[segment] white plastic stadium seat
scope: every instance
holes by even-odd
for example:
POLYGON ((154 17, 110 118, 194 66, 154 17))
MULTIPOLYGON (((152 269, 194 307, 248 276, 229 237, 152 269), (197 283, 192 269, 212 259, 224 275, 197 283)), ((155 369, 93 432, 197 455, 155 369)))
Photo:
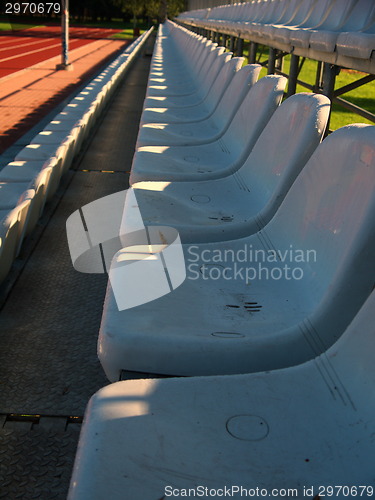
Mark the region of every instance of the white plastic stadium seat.
POLYGON ((1 262, 1 281, 5 276, 10 268, 9 264, 18 254, 24 238, 31 204, 35 193, 33 189, 28 189, 28 183, 11 183, 0 181, 0 214, 2 222, 1 225, 1 249, 0 258, 5 260, 1 262))
MULTIPOLYGON (((146 97, 156 96, 181 97, 190 95, 198 91, 200 87, 205 87, 205 80, 212 80, 217 76, 218 67, 215 63, 218 57, 224 53, 224 47, 217 47, 216 44, 209 44, 206 42, 200 42, 203 46, 202 54, 198 62, 198 66, 202 68, 192 74, 192 70, 190 73, 183 70, 181 61, 178 66, 171 61, 167 60, 168 66, 174 70, 172 74, 165 69, 161 72, 161 68, 155 68, 159 71, 151 71, 146 97)), ((187 55, 189 51, 184 54, 183 60, 186 64, 187 55)))
POLYGON ((181 107, 183 108, 198 105, 206 100, 216 80, 221 77, 221 71, 226 62, 230 60, 233 54, 229 52, 225 52, 223 53, 213 54, 215 58, 213 63, 197 92, 188 95, 168 96, 164 95, 161 91, 161 96, 147 95, 144 103, 144 107, 164 107, 177 108, 181 107))
MULTIPOLYGON (((291 96, 277 109, 264 129, 243 166, 235 173, 219 179, 193 182, 144 182, 133 184, 134 193, 145 225, 173 226, 178 229, 182 242, 204 242, 226 240, 242 237, 256 232, 269 222, 298 174, 318 145, 325 130, 330 110, 330 100, 324 96, 308 93, 291 96)), ((122 224, 123 246, 126 246, 126 235, 134 232, 131 207, 125 206, 122 224)))
POLYGON ((372 294, 338 342, 324 354, 302 365, 286 369, 247 375, 123 381, 107 386, 94 395, 87 408, 70 486, 68 500, 124 500, 151 500, 187 494, 189 487, 203 498, 221 495, 226 486, 234 498, 264 496, 278 498, 315 498, 319 495, 334 496, 341 500, 354 497, 371 498, 374 492, 373 445, 372 438, 375 432, 373 388, 375 384, 373 349, 375 337, 375 294, 372 294))
POLYGON ((221 70, 218 76, 213 83, 205 98, 200 101, 196 100, 195 104, 184 106, 182 96, 180 106, 174 106, 166 96, 162 101, 161 97, 157 100, 146 99, 144 105, 144 109, 140 120, 141 124, 148 123, 153 123, 162 121, 166 123, 184 123, 204 120, 214 113, 233 76, 231 72, 233 66, 238 67, 242 58, 234 58, 235 62, 227 56, 228 52, 225 56, 226 61, 223 66, 220 61, 221 70))
POLYGON ((189 123, 175 123, 171 124, 165 123, 147 123, 140 127, 137 140, 137 148, 149 145, 177 145, 202 144, 216 140, 225 132, 244 99, 247 93, 257 80, 261 69, 260 65, 246 65, 240 69, 243 58, 234 58, 227 62, 222 70, 230 73, 232 77, 228 84, 223 96, 213 114, 205 120, 189 123))
POLYGON ((353 9, 357 0, 340 0, 339 2, 335 2, 332 9, 328 9, 327 14, 319 25, 312 29, 298 30, 291 35, 291 41, 295 46, 310 47, 310 39, 314 32, 316 37, 320 31, 329 30, 334 31, 341 28, 351 16, 353 9))
MULTIPOLYGON (((97 353, 110 381, 118 381, 121 370, 178 375, 205 375, 242 373, 273 369, 299 364, 324 352, 338 339, 374 286, 375 264, 375 127, 358 124, 344 127, 334 132, 320 144, 292 186, 274 217, 261 231, 249 237, 223 242, 184 246, 187 274, 185 282, 166 296, 140 306, 119 311, 110 284, 107 291, 97 353)), ((110 274, 114 276, 131 250, 125 248, 113 258, 110 274)), ((123 283, 124 287, 131 291, 132 283, 123 283)), ((163 242, 163 230, 159 228, 159 239, 163 242)))
POLYGON ((35 193, 30 202, 27 220, 25 224, 25 235, 30 234, 35 227, 43 211, 47 199, 51 176, 53 175, 56 164, 56 159, 51 159, 41 168, 40 162, 24 161, 15 161, 10 163, 0 171, 0 183, 15 184, 14 188, 24 191, 31 190, 35 193))
POLYGON ((375 26, 374 15, 373 17, 373 23, 367 28, 361 32, 347 33, 342 33, 339 35, 336 43, 337 47, 337 51, 340 55, 359 58, 362 59, 368 59, 373 58, 375 49, 375 26))
POLYGON ((293 12, 293 13, 288 20, 284 14, 282 19, 274 25, 266 25, 260 32, 262 36, 270 40, 271 45, 273 39, 281 43, 290 45, 290 38, 292 34, 295 31, 301 28, 309 28, 314 27, 320 23, 323 18, 331 0, 302 0, 300 1, 290 0, 290 6, 288 10, 293 12))
POLYGON ((334 52, 336 47, 336 42, 340 33, 353 32, 358 32, 365 28, 370 18, 374 18, 375 8, 375 4, 371 5, 367 0, 358 0, 353 7, 353 8, 345 23, 334 30, 332 28, 328 29, 320 29, 317 31, 312 33, 310 39, 310 47, 315 50, 326 52, 334 52))
POLYGON ((149 146, 139 148, 134 157, 130 178, 130 184, 145 180, 191 180, 224 177, 240 167, 247 157, 264 127, 267 123, 281 100, 286 83, 286 78, 272 75, 262 78, 251 88, 224 135, 216 141, 209 144, 184 146, 149 146))

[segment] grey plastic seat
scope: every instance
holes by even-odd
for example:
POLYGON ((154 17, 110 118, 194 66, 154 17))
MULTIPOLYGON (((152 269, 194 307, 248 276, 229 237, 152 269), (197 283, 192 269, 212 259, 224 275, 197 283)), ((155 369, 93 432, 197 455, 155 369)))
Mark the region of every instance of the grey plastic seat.
POLYGON ((270 7, 268 10, 268 15, 264 17, 261 22, 255 22, 251 21, 243 23, 240 27, 242 34, 248 32, 251 34, 260 35, 263 31, 265 26, 274 25, 284 21, 282 20, 286 18, 289 21, 292 16, 293 18, 294 13, 290 6, 292 3, 296 8, 298 4, 296 4, 290 0, 279 0, 270 3, 270 7))
POLYGON ((74 141, 70 136, 61 144, 51 144, 31 143, 23 148, 15 157, 15 162, 37 162, 42 165, 49 163, 51 159, 56 159, 56 165, 53 172, 53 175, 50 180, 49 193, 49 197, 53 196, 58 186, 61 177, 65 169, 64 166, 67 156, 71 156, 71 147, 74 141))
POLYGON ((358 0, 353 6, 353 8, 343 25, 336 25, 336 29, 331 28, 329 29, 320 29, 315 32, 312 32, 309 41, 311 49, 327 52, 334 52, 336 47, 336 42, 340 33, 351 32, 355 32, 363 30, 368 24, 369 19, 374 18, 375 5, 371 5, 367 0, 358 0))
POLYGON ((51 177, 53 177, 58 167, 56 158, 52 158, 46 162, 26 161, 17 161, 11 162, 0 171, 0 183, 5 183, 9 184, 13 183, 17 184, 16 189, 20 189, 20 193, 31 190, 34 193, 30 201, 28 209, 27 219, 25 223, 24 234, 29 235, 35 227, 43 211, 44 207, 49 195, 49 191, 51 187, 51 177))
POLYGON ((210 69, 215 59, 215 55, 224 52, 224 48, 220 47, 202 37, 198 37, 190 32, 186 33, 180 29, 176 29, 172 32, 176 35, 172 39, 178 36, 182 38, 180 42, 181 47, 178 51, 176 46, 171 53, 164 48, 156 46, 151 65, 147 96, 170 95, 168 96, 188 95, 197 91, 205 78, 210 74, 210 69))
POLYGON ((231 56, 227 53, 219 56, 225 60, 224 64, 219 60, 218 63, 221 68, 218 76, 208 90, 205 96, 202 96, 201 100, 195 96, 189 103, 181 98, 180 102, 172 101, 168 98, 146 99, 144 103, 144 108, 141 117, 141 124, 148 123, 156 123, 162 121, 168 123, 186 123, 203 120, 211 116, 217 107, 233 75, 230 70, 234 66, 239 66, 239 59, 235 57, 235 62, 232 63, 231 56), (184 101, 186 106, 183 105, 184 101))
MULTIPOLYGON (((137 258, 133 247, 125 248, 116 255, 112 262, 98 345, 98 355, 109 380, 117 381, 122 370, 173 375, 200 375, 233 374, 281 368, 299 364, 325 352, 341 335, 373 288, 375 272, 375 127, 358 124, 341 128, 328 136, 316 150, 288 192, 276 214, 262 230, 251 236, 230 241, 184 246, 187 277, 183 284, 168 294, 139 306, 126 309, 127 297, 135 292, 136 284, 122 281, 123 267, 131 264, 128 259, 142 263, 142 245, 137 248, 137 258)), ((166 230, 160 228, 155 231, 160 242, 169 238, 166 230)), ((153 240, 143 250, 152 246, 153 240)))
POLYGON ((251 31, 264 37, 274 40, 276 34, 286 26, 298 24, 304 20, 311 6, 313 0, 304 0, 300 1, 296 0, 287 0, 284 4, 284 8, 279 18, 269 23, 261 24, 252 27, 251 31))
POLYGON ((375 336, 375 296, 373 292, 341 338, 325 353, 302 365, 286 369, 247 375, 122 381, 103 388, 93 396, 86 410, 68 500, 105 500, 110 495, 111 499, 153 500, 171 492, 196 491, 199 484, 203 498, 210 498, 204 489, 221 492, 226 486, 235 498, 242 498, 240 487, 253 496, 257 493, 278 498, 303 498, 335 493, 335 498, 342 500, 362 494, 364 498, 371 498, 374 490, 372 437, 375 431, 373 387, 375 378, 372 348, 375 336))
POLYGON ((176 58, 174 53, 172 57, 166 57, 165 51, 163 47, 155 46, 150 71, 150 81, 157 87, 166 81, 171 89, 167 88, 164 91, 173 95, 184 94, 188 94, 196 91, 197 79, 201 73, 204 73, 204 63, 218 45, 201 37, 196 40, 192 37, 190 44, 195 43, 196 45, 193 50, 193 60, 185 60, 182 55, 176 58))
POLYGON ((341 33, 338 37, 336 43, 338 54, 343 56, 359 58, 360 59, 369 59, 373 57, 375 49, 375 25, 374 14, 372 18, 373 23, 366 29, 360 32, 351 32, 341 33))
POLYGON ((19 252, 25 235, 28 220, 29 212, 35 193, 33 189, 29 189, 28 183, 17 183, 0 181, 0 214, 1 220, 0 251, 0 282, 4 279, 10 268, 12 262, 19 252))
MULTIPOLYGON (((251 34, 259 35, 264 27, 265 26, 276 24, 280 22, 282 23, 284 19, 289 20, 293 16, 295 11, 297 7, 297 3, 293 0, 285 0, 273 2, 273 7, 269 12, 269 16, 265 18, 259 23, 249 22, 251 34)), ((246 30, 246 23, 244 23, 244 30, 246 30)), ((242 26, 241 29, 242 32, 242 26)))
POLYGON ((286 83, 286 78, 277 76, 267 76, 258 81, 250 90, 227 130, 221 138, 209 144, 184 146, 149 146, 139 148, 134 157, 130 178, 130 183, 146 180, 190 180, 222 177, 239 168, 247 157, 264 127, 281 101, 286 83))
POLYGON ((188 51, 184 54, 179 54, 184 63, 176 64, 175 60, 164 56, 163 50, 163 62, 161 67, 160 60, 155 57, 150 73, 149 85, 147 89, 147 96, 168 96, 189 95, 197 91, 197 89, 207 75, 217 55, 224 52, 224 47, 219 48, 211 42, 206 42, 202 40, 195 59, 195 64, 187 66, 187 53, 189 53, 189 47, 184 48, 188 51), (199 67, 194 68, 195 65, 199 67))
MULTIPOLYGON (((77 137, 80 130, 77 126, 72 129, 67 131, 61 130, 56 130, 48 124, 45 129, 35 136, 30 142, 30 144, 46 146, 51 150, 60 148, 61 146, 65 146, 65 151, 61 159, 61 174, 65 173, 70 167, 74 158, 78 151, 76 144, 78 137, 77 137)), ((58 154, 56 158, 61 158, 58 154)), ((51 157, 55 156, 53 153, 51 157)))
POLYGON ((352 16, 352 12, 358 0, 340 0, 340 2, 335 2, 332 9, 328 10, 324 19, 315 29, 307 30, 298 30, 291 35, 291 40, 294 46, 298 46, 309 47, 311 36, 314 34, 315 41, 319 37, 319 33, 327 30, 332 31, 336 31, 342 29, 345 24, 352 16))
MULTIPOLYGON (((310 93, 291 96, 277 109, 264 129, 247 159, 238 171, 229 176, 213 180, 190 182, 143 182, 133 184, 134 194, 145 225, 172 226, 178 230, 183 243, 191 243, 227 240, 246 236, 260 230, 272 218, 296 177, 318 145, 325 130, 330 108, 330 100, 324 96, 310 93)), ((125 206, 121 230, 123 247, 131 245, 127 241, 127 235, 132 235, 138 228, 132 227, 133 221, 132 208, 134 200, 125 206)))
POLYGON ((218 29, 220 32, 220 27, 223 27, 225 29, 233 29, 233 26, 240 25, 238 24, 244 21, 241 21, 250 15, 249 8, 245 8, 251 6, 251 4, 243 4, 235 3, 237 4, 228 5, 225 14, 225 18, 218 21, 218 29))
POLYGON ((260 1, 262 2, 257 2, 255 3, 251 13, 251 17, 250 19, 254 22, 261 22, 267 13, 267 11, 271 2, 266 1, 260 1))
POLYGON ((254 10, 256 6, 255 2, 247 2, 245 3, 237 3, 235 7, 236 7, 234 17, 235 21, 240 22, 246 21, 253 18, 254 16, 254 10))
POLYGON ((159 42, 164 45, 166 37, 158 36, 156 50, 153 57, 148 87, 144 108, 163 108, 154 110, 146 110, 142 116, 142 121, 148 122, 151 116, 156 114, 156 121, 160 120, 160 113, 164 115, 168 108, 173 108, 184 115, 193 116, 198 111, 207 116, 214 110, 229 81, 225 77, 223 71, 225 64, 231 57, 231 53, 223 54, 225 47, 218 47, 210 42, 205 41, 202 37, 198 37, 187 30, 178 27, 169 21, 167 25, 173 25, 172 33, 174 41, 180 40, 182 46, 180 51, 182 56, 178 57, 175 63, 176 57, 172 50, 172 57, 163 49, 159 49, 159 42), (192 40, 199 45, 198 55, 193 54, 192 58, 186 58, 186 42, 190 44, 192 40), (155 85, 159 81, 160 85, 155 85), (184 108, 188 108, 185 113, 184 108))
POLYGON ((199 90, 191 95, 171 96, 157 96, 147 95, 144 103, 144 107, 170 107, 174 108, 179 107, 188 107, 197 105, 205 101, 215 83, 215 80, 221 77, 221 71, 224 66, 231 58, 233 54, 229 52, 224 52, 224 48, 219 47, 213 51, 212 55, 214 59, 208 70, 199 90))
POLYGON ((298 10, 293 18, 286 25, 271 26, 262 34, 280 43, 292 45, 291 36, 295 31, 301 28, 312 28, 321 23, 328 8, 332 8, 331 0, 304 0, 301 6, 298 10))
POLYGON ((0 284, 3 282, 10 270, 15 259, 18 242, 19 208, 17 207, 12 210, 0 209, 0 284))
POLYGON ((247 65, 241 68, 243 60, 243 58, 232 58, 224 67, 221 76, 226 80, 224 71, 229 73, 232 77, 228 84, 226 89, 215 110, 211 116, 204 120, 191 123, 178 123, 170 124, 166 123, 146 124, 140 127, 137 140, 137 148, 148 145, 178 145, 201 144, 207 143, 215 140, 221 136, 225 132, 238 109, 242 103, 247 93, 257 80, 261 69, 260 65, 247 65))

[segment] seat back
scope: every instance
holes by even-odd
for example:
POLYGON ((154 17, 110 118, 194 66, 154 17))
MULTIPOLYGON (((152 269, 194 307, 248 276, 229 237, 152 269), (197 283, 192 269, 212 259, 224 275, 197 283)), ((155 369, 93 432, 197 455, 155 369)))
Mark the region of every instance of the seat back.
POLYGON ((358 0, 354 6, 344 25, 341 27, 341 31, 359 31, 365 29, 369 22, 369 20, 374 19, 375 9, 375 4, 370 6, 368 0, 358 0))
MULTIPOLYGON (((208 69, 213 63, 215 59, 212 55, 217 47, 217 44, 211 41, 207 41, 202 43, 202 47, 199 55, 196 59, 193 66, 192 71, 192 77, 196 76, 197 79, 202 78, 201 75, 205 75, 208 69)), ((216 56, 224 52, 223 47, 218 51, 216 50, 216 56)), ((189 58, 185 58, 183 60, 185 61, 189 58)))
POLYGON ((298 0, 286 0, 287 5, 277 23, 281 25, 286 25, 292 23, 293 19, 296 14, 296 10, 298 9, 298 0))
MULTIPOLYGON (((224 126, 230 123, 246 96, 251 87, 256 83, 261 69, 260 65, 255 64, 251 65, 247 65, 236 71, 233 76, 229 84, 224 87, 224 93, 215 110, 211 118, 213 122, 217 125, 218 129, 223 130, 224 126)), ((227 67, 236 57, 226 64, 227 67)))
POLYGON ((264 24, 275 19, 275 10, 277 10, 277 7, 283 4, 285 2, 281 2, 278 0, 269 0, 271 1, 267 2, 267 6, 264 10, 264 12, 261 18, 257 21, 256 22, 264 24))
POLYGON ((375 34, 375 25, 374 18, 372 24, 368 25, 363 31, 364 33, 371 34, 375 34))
POLYGON ((315 6, 317 0, 301 0, 301 1, 295 15, 287 25, 298 26, 305 22, 305 21, 313 10, 315 6))
POLYGON ((253 8, 250 13, 250 10, 249 12, 249 16, 246 20, 246 21, 257 22, 257 21, 262 15, 262 11, 264 4, 265 3, 261 0, 260 0, 256 2, 253 2, 253 8))
POLYGON ((280 76, 270 75, 261 79, 251 88, 222 138, 222 142, 231 146, 231 151, 239 151, 239 158, 246 158, 254 145, 257 139, 277 107, 280 104, 286 84, 286 79, 280 76))
POLYGON ((276 2, 275 8, 272 14, 272 18, 270 18, 267 22, 267 23, 274 24, 278 23, 284 19, 284 14, 286 13, 290 0, 284 0, 276 2))
POLYGON ((262 223, 262 227, 269 221, 276 211, 292 184, 319 144, 326 127, 330 109, 330 102, 328 98, 322 95, 307 93, 300 93, 292 96, 284 101, 275 112, 261 134, 247 160, 236 174, 241 185, 250 191, 263 209, 258 215, 262 223))
POLYGON ((224 52, 224 47, 218 47, 216 50, 218 55, 215 58, 212 64, 207 70, 204 76, 199 83, 200 87, 200 94, 203 100, 211 94, 211 89, 225 63, 229 61, 233 54, 230 52, 224 52))
POLYGON ((243 57, 236 57, 226 61, 221 68, 216 78, 213 83, 207 96, 206 97, 206 104, 208 103, 209 109, 214 109, 218 103, 221 99, 224 93, 227 89, 231 87, 231 83, 234 77, 239 70, 242 66, 244 59, 243 57))
POLYGON ((352 11, 358 0, 340 0, 340 2, 336 2, 333 9, 330 10, 328 14, 323 23, 320 24, 319 29, 323 29, 335 31, 341 28, 345 23, 352 15, 352 11))
POLYGON ((248 2, 250 3, 245 3, 238 5, 241 10, 238 20, 241 21, 247 21, 251 20, 254 14, 253 14, 255 10, 256 6, 256 2, 248 2))
POLYGON ((322 142, 304 168, 289 191, 275 216, 261 233, 272 245, 278 251, 284 252, 292 247, 301 250, 306 255, 314 251, 315 261, 303 262, 306 270, 306 285, 309 289, 310 298, 316 305, 314 316, 309 319, 317 331, 343 330, 359 308, 373 287, 375 278, 375 126, 355 124, 338 129, 322 142))
POLYGON ((323 23, 333 8, 337 0, 316 0, 316 1, 308 16, 300 25, 300 27, 305 28, 314 28, 319 25, 323 23))

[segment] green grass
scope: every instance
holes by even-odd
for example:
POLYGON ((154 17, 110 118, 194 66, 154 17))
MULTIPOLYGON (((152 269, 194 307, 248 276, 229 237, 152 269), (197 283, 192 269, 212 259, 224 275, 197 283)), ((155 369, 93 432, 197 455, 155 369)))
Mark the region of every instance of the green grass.
POLYGON ((1 21, 0 24, 0 31, 14 31, 32 28, 36 27, 40 27, 43 25, 36 25, 17 23, 11 23, 4 21, 6 22, 1 21))
MULTIPOLYGON (((75 21, 71 21, 71 25, 77 25, 82 26, 102 28, 115 29, 121 29, 122 31, 112 36, 111 38, 129 40, 133 40, 133 22, 125 22, 119 19, 114 19, 111 21, 101 21, 80 23, 75 21)), ((144 33, 148 29, 146 23, 141 19, 137 22, 137 26, 140 30, 140 34, 144 33)))
MULTIPOLYGON (((112 36, 111 38, 120 39, 124 39, 126 40, 131 39, 132 41, 133 37, 133 28, 129 28, 124 30, 120 33, 118 33, 112 36)), ((144 29, 140 29, 140 34, 144 33, 145 31, 144 29)))
MULTIPOLYGON (((112 29, 131 30, 133 29, 133 22, 129 21, 125 22, 123 20, 114 18, 111 21, 105 20, 90 21, 80 22, 72 18, 69 22, 73 25, 85 26, 90 27, 105 28, 112 29)), ((140 19, 137 21, 137 25, 140 29, 147 30, 147 24, 144 20, 140 19)))
MULTIPOLYGON (((374 81, 340 96, 344 99, 375 114, 375 81, 374 81)), ((363 123, 372 124, 374 123, 350 111, 335 103, 333 104, 330 124, 330 128, 334 130, 345 125, 353 123, 363 123)), ((317 64, 316 61, 306 59, 299 75, 299 79, 311 85, 315 84, 317 64)), ((366 75, 357 71, 342 69, 336 80, 335 90, 353 82, 366 75)), ((268 60, 268 48, 259 46, 258 56, 261 62, 268 60)), ((290 59, 290 55, 284 56, 283 71, 289 75, 290 59)), ((310 91, 301 85, 297 85, 297 92, 305 92, 310 91)), ((264 67, 261 71, 261 78, 268 73, 264 67)), ((244 52, 244 56, 248 56, 248 50, 245 44, 244 52)))

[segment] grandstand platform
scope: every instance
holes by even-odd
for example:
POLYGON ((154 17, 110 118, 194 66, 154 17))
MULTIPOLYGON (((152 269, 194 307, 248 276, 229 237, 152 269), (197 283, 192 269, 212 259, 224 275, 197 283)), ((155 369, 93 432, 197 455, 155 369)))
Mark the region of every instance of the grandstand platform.
POLYGON ((9 150, 0 163, 0 352, 2 372, 0 398, 0 498, 91 500, 162 500, 172 496, 211 498, 215 496, 270 496, 274 498, 373 497, 375 485, 373 463, 375 426, 373 389, 375 378, 373 359, 375 276, 375 126, 357 122, 329 131, 333 100, 345 91, 335 88, 335 75, 341 66, 368 72, 358 85, 372 82, 374 75, 372 41, 375 10, 368 0, 256 0, 249 2, 191 10, 144 32, 9 150), (317 60, 319 76, 308 92, 296 92, 302 57, 317 60), (257 43, 270 47, 265 76, 256 57, 257 43), (286 53, 293 55, 290 73, 284 74, 281 62, 286 53), (244 40, 250 45, 247 62, 244 57, 244 40))

